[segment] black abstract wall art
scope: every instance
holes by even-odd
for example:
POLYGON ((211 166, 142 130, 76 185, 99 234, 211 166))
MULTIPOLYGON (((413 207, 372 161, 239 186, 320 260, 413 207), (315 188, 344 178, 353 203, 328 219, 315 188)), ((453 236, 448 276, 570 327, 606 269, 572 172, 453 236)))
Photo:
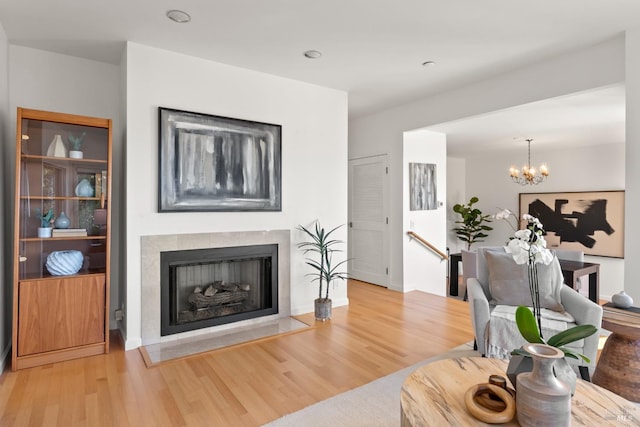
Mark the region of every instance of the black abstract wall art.
POLYGON ((545 229, 548 247, 582 251, 587 255, 603 256, 620 258, 624 258, 624 191, 601 191, 595 192, 535 193, 520 193, 520 219, 524 213, 528 213, 540 219, 545 229))

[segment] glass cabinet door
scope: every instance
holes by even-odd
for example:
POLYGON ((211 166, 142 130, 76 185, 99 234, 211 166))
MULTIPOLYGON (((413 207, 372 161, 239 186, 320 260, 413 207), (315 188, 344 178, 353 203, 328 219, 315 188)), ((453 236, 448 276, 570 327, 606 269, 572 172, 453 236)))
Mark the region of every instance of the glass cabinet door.
POLYGON ((81 269, 76 274, 85 274, 95 272, 104 272, 105 266, 107 234, 108 174, 109 128, 78 123, 50 121, 24 117, 18 123, 20 139, 19 156, 19 182, 18 231, 19 279, 32 279, 49 276, 46 266, 48 256, 55 251, 79 250, 84 256, 81 269))

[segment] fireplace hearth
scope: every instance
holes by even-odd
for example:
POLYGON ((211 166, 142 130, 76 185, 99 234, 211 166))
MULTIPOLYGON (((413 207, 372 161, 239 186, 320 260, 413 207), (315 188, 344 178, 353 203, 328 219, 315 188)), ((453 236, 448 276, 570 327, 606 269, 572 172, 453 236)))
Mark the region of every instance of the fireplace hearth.
POLYGON ((161 320, 161 336, 169 335, 271 315, 278 313, 278 244, 258 245, 170 251, 160 252, 161 320))

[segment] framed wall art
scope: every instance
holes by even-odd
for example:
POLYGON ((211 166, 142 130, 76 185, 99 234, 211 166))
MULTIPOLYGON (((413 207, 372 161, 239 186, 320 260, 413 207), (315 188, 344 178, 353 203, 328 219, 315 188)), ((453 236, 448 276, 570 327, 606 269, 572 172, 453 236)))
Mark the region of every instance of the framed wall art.
POLYGON ((421 210, 432 210, 437 209, 437 196, 436 191, 437 187, 436 176, 436 165, 424 163, 409 163, 410 197, 410 211, 421 210))
POLYGON ((193 211, 281 211, 281 126, 277 125, 177 110, 159 107, 159 177, 158 212, 193 211))
POLYGON ((520 215, 528 213, 539 218, 543 225, 546 233, 545 239, 549 248, 558 248, 572 250, 580 250, 589 255, 624 258, 624 191, 614 191, 537 193, 520 193, 519 197, 520 215))

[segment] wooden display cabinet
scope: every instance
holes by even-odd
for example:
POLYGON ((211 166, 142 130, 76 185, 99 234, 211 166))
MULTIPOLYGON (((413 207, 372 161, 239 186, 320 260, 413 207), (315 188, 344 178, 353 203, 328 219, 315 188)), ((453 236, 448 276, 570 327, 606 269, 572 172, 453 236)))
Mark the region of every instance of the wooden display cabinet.
MULTIPOLYGON (((12 362, 13 370, 109 352, 110 240, 111 160, 112 120, 18 108, 17 116, 14 255, 12 362), (64 251, 81 251, 83 261, 79 271, 66 275, 46 266, 50 254, 64 251), (53 237, 41 237, 41 219, 50 209, 54 212, 51 223, 64 212, 69 219, 69 227, 52 230, 53 237), (71 139, 82 139, 81 154, 74 153, 74 158, 69 157, 71 139)), ((65 226, 64 221, 58 221, 58 225, 65 226)))

